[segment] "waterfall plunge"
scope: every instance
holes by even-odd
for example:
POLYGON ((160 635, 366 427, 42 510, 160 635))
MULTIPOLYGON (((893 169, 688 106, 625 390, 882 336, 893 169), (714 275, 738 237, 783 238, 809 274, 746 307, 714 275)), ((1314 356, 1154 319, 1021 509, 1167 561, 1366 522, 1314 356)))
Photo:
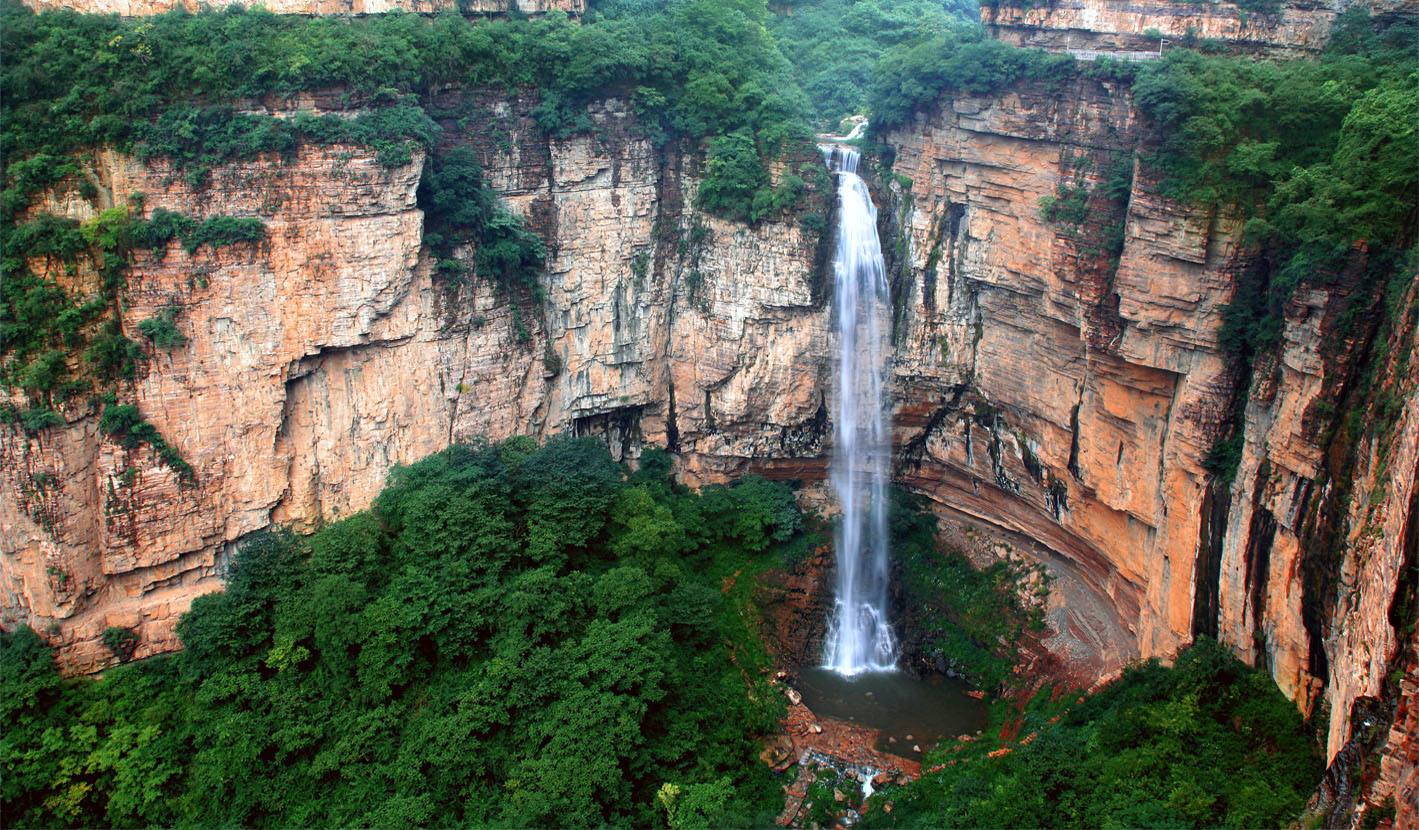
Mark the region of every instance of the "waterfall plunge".
POLYGON ((876 211, 865 183, 857 174, 859 152, 848 147, 825 148, 828 163, 838 175, 839 213, 835 259, 834 316, 838 353, 834 387, 834 442, 830 465, 831 482, 842 512, 836 535, 836 600, 825 647, 824 666, 842 675, 894 670, 898 650, 887 616, 889 563, 887 504, 891 457, 890 420, 884 388, 889 369, 888 316, 890 306, 884 263, 876 228, 876 211))

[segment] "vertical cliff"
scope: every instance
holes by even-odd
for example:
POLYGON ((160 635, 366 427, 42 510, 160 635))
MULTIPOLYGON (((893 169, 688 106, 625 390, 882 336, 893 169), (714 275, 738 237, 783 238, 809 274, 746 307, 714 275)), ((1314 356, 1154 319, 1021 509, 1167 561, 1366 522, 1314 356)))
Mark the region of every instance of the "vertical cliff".
POLYGON ((982 21, 996 38, 1011 44, 1057 50, 1108 51, 1158 51, 1164 38, 1175 44, 1186 39, 1203 39, 1226 43, 1233 49, 1274 54, 1293 54, 1316 51, 1325 45, 1337 16, 1352 5, 1365 8, 1377 15, 1414 14, 1419 8, 1412 0, 1362 0, 1356 3, 1333 0, 1303 0, 1299 3, 1276 0, 1239 0, 1235 2, 1198 2, 1194 0, 1057 0, 1045 3, 995 0, 982 3, 982 21))
POLYGON ((1219 347, 1223 311, 1253 264, 1235 218, 1168 200, 1145 163, 1148 135, 1131 106, 1129 84, 1083 77, 1066 85, 1024 84, 993 96, 951 96, 885 137, 896 159, 882 181, 895 197, 897 334, 903 480, 934 498, 944 516, 1034 539, 1067 579, 1080 578, 1108 599, 1137 655, 1167 657, 1198 633, 1215 635, 1250 662, 1267 667, 1288 696, 1321 721, 1331 757, 1378 718, 1395 724, 1383 768, 1365 778, 1392 792, 1412 775, 1412 719, 1400 689, 1412 664, 1416 411, 1414 274, 1380 287, 1362 281, 1365 252, 1357 249, 1350 276, 1327 288, 1302 288, 1286 306, 1279 348, 1260 357, 1248 375, 1219 347), (1234 410, 1244 437, 1239 468, 1230 484, 1209 472, 1208 454, 1227 433, 1234 410), (1358 704, 1367 713, 1362 730, 1352 713, 1358 704))
MULTIPOLYGON (((219 588, 222 564, 233 543, 276 523, 304 531, 368 506, 392 465, 414 461, 455 441, 563 433, 604 435, 619 455, 634 455, 644 440, 679 448, 689 477, 702 481, 745 470, 756 459, 820 456, 824 421, 820 380, 827 338, 815 268, 820 240, 803 232, 796 215, 750 228, 696 213, 697 157, 650 144, 618 103, 592 109, 592 133, 558 140, 537 129, 529 101, 486 100, 473 127, 447 123, 444 142, 474 146, 492 183, 547 241, 549 255, 542 300, 498 291, 484 278, 450 282, 433 274, 415 196, 424 160, 386 169, 366 148, 305 146, 292 156, 219 166, 198 189, 166 168, 107 151, 94 157, 87 176, 99 185, 91 198, 69 181, 35 207, 83 219, 135 192, 144 194, 145 210, 170 209, 192 216, 259 216, 266 224, 265 241, 189 252, 175 243, 132 262, 118 320, 125 332, 170 307, 187 344, 174 350, 152 349, 141 375, 119 391, 192 467, 192 480, 181 479, 149 444, 128 448, 98 429, 98 412, 83 403, 65 409, 67 424, 28 435, 14 424, 3 427, 4 497, 0 499, 5 622, 45 631, 70 669, 89 672, 116 659, 99 642, 110 625, 136 630, 139 656, 177 647, 173 625, 195 595, 219 588)), ((816 194, 802 210, 824 210, 825 194, 816 194)))

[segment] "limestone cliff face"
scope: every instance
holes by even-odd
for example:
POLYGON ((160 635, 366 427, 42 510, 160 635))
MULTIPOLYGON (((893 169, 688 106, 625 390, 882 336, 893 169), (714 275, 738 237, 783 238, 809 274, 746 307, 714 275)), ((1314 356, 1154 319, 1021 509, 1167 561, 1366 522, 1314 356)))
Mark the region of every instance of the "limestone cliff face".
POLYGON ((25 622, 49 637, 70 670, 93 671, 113 661, 99 637, 109 625, 136 629, 139 656, 177 648, 173 626, 194 597, 218 588, 225 556, 247 534, 280 523, 303 531, 369 506, 392 465, 411 462, 459 440, 567 433, 604 435, 618 454, 634 455, 643 441, 679 446, 691 478, 747 469, 752 459, 822 455, 821 374, 828 339, 814 267, 818 244, 789 219, 748 228, 697 215, 690 209, 698 178, 675 149, 661 151, 629 130, 630 116, 614 104, 592 111, 596 135, 552 141, 535 128, 525 101, 493 104, 475 134, 449 126, 448 141, 474 144, 491 180, 549 243, 544 304, 504 297, 476 278, 461 287, 436 284, 421 241, 422 215, 414 199, 424 160, 386 170, 362 147, 304 147, 289 161, 272 158, 215 169, 207 186, 195 192, 162 165, 147 166, 113 152, 98 155, 91 170, 102 187, 94 205, 70 193, 51 196, 45 208, 79 217, 135 191, 146 194, 146 205, 194 215, 260 216, 267 225, 265 241, 187 255, 178 245, 133 263, 121 313, 124 330, 175 304, 186 347, 152 354, 144 374, 122 392, 194 468, 195 482, 184 485, 147 445, 128 451, 100 433, 92 411, 65 412, 70 424, 29 437, 8 425, 0 437, 0 577, 6 626, 25 622))
MULTIPOLYGON (((457 9, 467 14, 504 15, 513 12, 535 15, 557 10, 579 17, 585 10, 585 0, 440 0, 258 0, 237 0, 237 4, 248 7, 261 6, 276 14, 331 15, 351 15, 378 14, 399 10, 416 13, 433 13, 457 9)), ((178 10, 196 12, 205 7, 218 5, 198 0, 23 0, 27 6, 37 11, 67 9, 87 13, 117 14, 125 16, 147 16, 178 10)))
POLYGON ((898 376, 908 477, 944 507, 1023 534, 1064 557, 1115 606, 1136 655, 1169 655, 1191 637, 1193 571, 1208 493, 1203 463, 1225 414, 1231 380, 1213 342, 1229 292, 1228 263, 1236 247, 1226 225, 1158 197, 1143 174, 1134 177, 1126 208, 1096 211, 1126 232, 1117 266, 1090 245, 1091 229, 1063 227, 1046 220, 1040 200, 1055 195, 1061 182, 1088 188, 1109 168, 1132 169, 1132 114, 1127 89, 1084 80, 1061 96, 1025 88, 997 97, 952 100, 890 136, 906 207, 900 209, 907 250, 899 271, 898 376))
POLYGON ((981 18, 993 35, 1004 42, 1053 50, 1158 51, 1158 36, 1174 41, 1190 36, 1225 42, 1239 49, 1288 52, 1321 50, 1338 13, 1356 4, 1378 15, 1398 13, 1414 14, 1419 8, 1414 0, 1284 0, 1271 9, 1258 9, 1265 4, 1174 0, 1055 0, 1045 3, 1003 1, 982 5, 981 18))
MULTIPOLYGON (((694 485, 750 471, 815 481, 823 474, 831 345, 823 240, 803 232, 798 216, 746 227, 696 213, 697 160, 691 148, 658 148, 634 132, 631 114, 614 102, 591 109, 591 133, 557 140, 536 128, 531 101, 483 98, 466 126, 445 122, 444 142, 473 146, 491 182, 548 244, 545 300, 505 296, 477 277, 455 286, 434 279, 415 196, 424 160, 389 170, 362 147, 305 147, 293 156, 218 167, 205 188, 113 152, 97 154, 90 174, 102 186, 92 202, 62 190, 46 197, 45 209, 81 218, 141 191, 147 209, 263 218, 265 241, 188 254, 177 244, 134 262, 121 314, 125 331, 173 305, 188 345, 151 354, 145 373, 121 391, 195 469, 184 483, 146 446, 128 450, 101 434, 92 411, 65 411, 68 425, 31 436, 0 426, 0 608, 5 626, 27 623, 53 641, 69 670, 96 671, 115 660, 99 639, 109 625, 135 629, 139 656, 176 648, 175 621, 197 595, 219 589, 227 556, 248 534, 279 524, 305 531, 368 506, 392 465, 414 461, 455 441, 566 433, 601 436, 621 458, 652 442, 678 451, 681 476, 694 485)), ((1246 659, 1266 666, 1303 709, 1325 719, 1332 756, 1383 720, 1381 762, 1367 782, 1373 803, 1414 793, 1416 746, 1414 631, 1419 393, 1413 291, 1386 332, 1353 321, 1354 285, 1301 291, 1288 306, 1280 351, 1247 382, 1216 345, 1223 312, 1247 266, 1235 219, 1168 201, 1133 152, 1141 134, 1126 85, 1081 78, 1063 90, 1025 85, 995 96, 947 99, 887 137, 896 163, 874 182, 892 278, 895 418, 899 481, 931 498, 960 545, 977 558, 1027 555, 1054 572, 1051 646, 1097 679, 1135 656, 1170 656, 1199 633, 1214 633, 1246 659), (1242 394, 1243 458, 1233 483, 1217 484, 1203 464, 1231 417, 1242 394), (1078 221, 1048 209, 1048 197, 1083 190, 1090 210, 1078 221)), ((824 212, 823 193, 803 209, 824 212)))
MULTIPOLYGON (((896 202, 883 230, 900 235, 893 251, 901 479, 932 497, 944 516, 1034 539, 1036 555, 1064 575, 1105 596, 1135 655, 1168 657, 1200 632, 1217 636, 1245 659, 1269 669, 1284 692, 1326 723, 1331 757, 1376 720, 1356 724, 1356 704, 1395 723, 1372 802, 1414 786, 1413 708, 1400 689, 1412 673, 1416 456, 1419 434, 1419 382, 1415 373, 1417 279, 1386 330, 1377 330, 1382 291, 1348 278, 1332 288, 1300 290, 1287 308, 1281 349, 1260 362, 1248 384, 1217 346, 1221 314, 1249 262, 1238 244, 1237 222, 1162 198, 1147 169, 1133 162, 1133 147, 1146 138, 1135 123, 1127 88, 1083 79, 1061 93, 1023 86, 993 97, 948 99, 886 137, 896 161, 883 183, 896 202), (1213 482, 1203 464, 1226 425, 1234 394, 1244 395, 1242 463, 1230 486, 1213 482), (1050 213, 1048 200, 1078 187, 1088 191, 1089 217, 1077 225, 1050 213), (1098 184, 1131 166, 1134 174, 1124 200, 1101 199, 1098 184), (1122 231, 1115 262, 1107 240, 1122 231)), ((1084 651, 1110 628, 1066 616, 1057 645, 1084 651)))

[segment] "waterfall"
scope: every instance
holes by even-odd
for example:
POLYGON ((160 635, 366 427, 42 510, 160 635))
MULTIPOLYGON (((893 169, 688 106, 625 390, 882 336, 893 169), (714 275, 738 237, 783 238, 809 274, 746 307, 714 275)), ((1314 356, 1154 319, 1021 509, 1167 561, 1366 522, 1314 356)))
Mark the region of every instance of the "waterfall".
POLYGON ((824 666, 842 675, 894 670, 897 647, 887 615, 889 560, 887 500, 891 458, 890 416, 885 392, 890 356, 888 339, 890 303, 881 248, 876 229, 876 211, 865 183, 857 174, 859 152, 847 147, 824 148, 827 161, 838 175, 839 213, 834 270, 834 321, 838 352, 833 392, 834 442, 830 465, 831 484, 842 512, 836 533, 836 598, 825 647, 824 666))

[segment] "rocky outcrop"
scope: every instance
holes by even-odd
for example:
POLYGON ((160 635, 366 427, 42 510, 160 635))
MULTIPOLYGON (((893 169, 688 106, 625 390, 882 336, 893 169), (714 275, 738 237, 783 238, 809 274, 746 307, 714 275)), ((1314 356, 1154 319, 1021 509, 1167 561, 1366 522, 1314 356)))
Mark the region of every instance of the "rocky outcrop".
POLYGON ((1324 718, 1332 757, 1357 733, 1351 712, 1362 699, 1389 705, 1395 725, 1372 802, 1412 784, 1412 706, 1394 705, 1413 662, 1404 641, 1414 630, 1413 528, 1419 382, 1415 375, 1415 286, 1382 330, 1384 287, 1362 282, 1363 249, 1354 272, 1335 286, 1299 290, 1286 309, 1281 347, 1256 365, 1250 382, 1217 346, 1222 311, 1250 263, 1237 244, 1237 222, 1161 198, 1148 170, 1131 159, 1140 137, 1124 87, 1083 79, 1062 92, 1027 86, 986 98, 951 98, 886 137, 897 155, 883 186, 897 195, 884 231, 898 235, 894 268, 901 480, 933 498, 945 518, 1031 540, 1018 546, 1067 580, 1091 583, 1094 596, 1106 596, 1139 655, 1167 657, 1200 633, 1218 636, 1246 660, 1267 668, 1303 711, 1324 718), (1205 468, 1212 446, 1225 435, 1234 392, 1244 396, 1242 461, 1231 485, 1221 484, 1205 468), (1077 189, 1088 194, 1089 217, 1077 225, 1051 212, 1049 202, 1077 189), (1132 164, 1132 181, 1122 205, 1101 198, 1098 183, 1132 164), (1121 230, 1122 244, 1113 260, 1107 241, 1121 230))
POLYGON ((1223 420, 1231 380, 1213 343, 1230 287, 1226 271, 1235 246, 1224 226, 1155 195, 1145 176, 1135 176, 1125 211, 1110 220, 1125 222, 1125 242, 1117 264, 1091 249, 1091 230, 1047 222, 1040 202, 1067 186, 1092 187, 1108 168, 1132 167, 1132 113, 1126 88, 1082 80, 1061 96, 1038 88, 1013 91, 999 98, 960 98, 919 116, 916 123, 890 135, 904 199, 902 226, 907 252, 899 271, 898 364, 905 479, 949 510, 968 514, 1040 542, 1065 556, 1098 591, 1111 598, 1142 656, 1171 654, 1191 636, 1192 584, 1207 477, 1202 465, 1223 420))
POLYGON ((1324 46, 1336 17, 1346 8, 1357 4, 1378 15, 1419 12, 1419 5, 1412 0, 1384 0, 1352 2, 1341 0, 1283 0, 1279 2, 1214 2, 1203 0, 1054 0, 1045 3, 1002 1, 982 5, 981 18, 995 38, 1014 44, 1055 50, 1158 52, 1161 38, 1176 42, 1189 38, 1221 41, 1236 49, 1273 52, 1317 51, 1324 46))
MULTIPOLYGON (((577 17, 585 11, 585 0, 250 0, 236 4, 247 7, 259 6, 276 14, 329 15, 356 15, 389 13, 395 10, 427 14, 456 9, 466 14, 500 16, 512 13, 536 15, 558 10, 577 17)), ((38 11, 64 9, 88 13, 117 14, 125 16, 148 16, 176 10, 196 12, 208 7, 227 6, 200 0, 22 0, 26 5, 38 11)))
POLYGON ((279 523, 304 531, 368 506, 394 464, 412 462, 455 441, 564 433, 604 435, 619 455, 632 458, 645 440, 681 449, 687 477, 706 481, 751 468, 757 458, 820 457, 823 423, 820 384, 828 338, 814 266, 818 243, 790 217, 750 229, 693 212, 695 162, 633 133, 629 114, 616 104, 593 109, 594 135, 549 140, 529 117, 530 101, 490 103, 475 133, 447 123, 445 140, 474 145, 492 182, 543 236, 550 250, 542 303, 502 295, 476 276, 460 286, 437 283, 421 241, 422 215, 414 200, 423 160, 386 170, 362 147, 304 147, 290 159, 268 158, 216 168, 206 186, 196 191, 160 163, 149 167, 114 152, 99 153, 91 171, 101 190, 93 203, 72 193, 51 197, 45 207, 80 218, 138 191, 148 209, 263 218, 266 241, 188 254, 177 244, 133 263, 120 315, 125 330, 173 305, 186 346, 153 352, 141 377, 121 391, 193 468, 193 482, 181 481, 146 445, 127 450, 100 433, 90 410, 67 411, 70 424, 28 437, 13 426, 3 427, 3 495, 0 499, 0 578, 6 627, 25 622, 51 638, 69 669, 90 672, 115 660, 99 642, 110 625, 135 629, 140 656, 176 648, 175 620, 197 594, 218 589, 225 556, 248 534, 279 523))

